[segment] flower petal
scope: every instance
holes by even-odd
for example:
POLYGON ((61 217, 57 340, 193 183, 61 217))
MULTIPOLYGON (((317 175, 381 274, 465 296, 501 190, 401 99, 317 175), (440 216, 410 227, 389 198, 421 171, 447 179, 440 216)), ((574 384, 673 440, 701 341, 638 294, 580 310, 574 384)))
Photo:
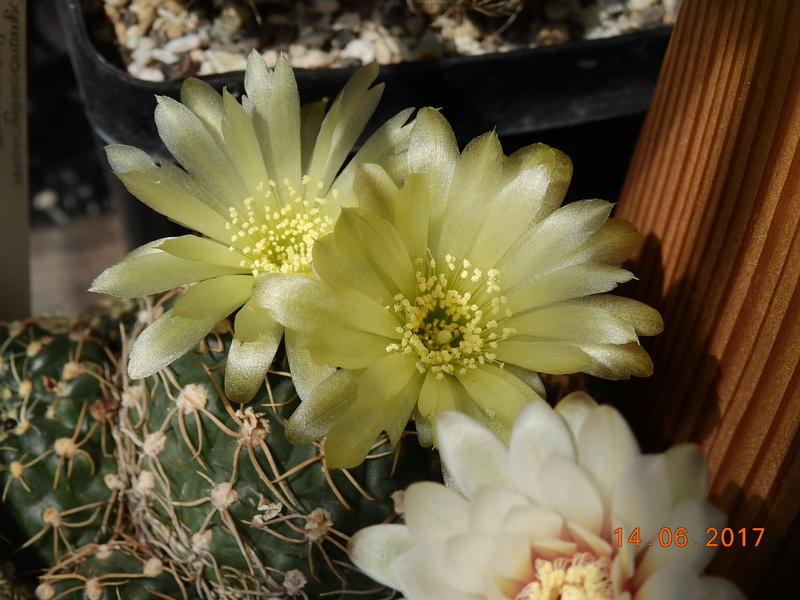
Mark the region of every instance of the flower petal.
POLYGON ((714 556, 716 548, 705 545, 707 529, 712 527, 719 532, 724 527, 726 519, 722 511, 702 500, 688 500, 673 508, 669 517, 662 523, 662 527, 670 532, 670 544, 655 543, 647 549, 642 560, 638 563, 634 583, 637 587, 652 574, 669 564, 683 563, 689 566, 696 573, 702 572, 714 556), (681 533, 685 535, 685 539, 677 537, 681 533), (701 534, 704 538, 700 539, 701 534))
POLYGON ((493 484, 510 487, 514 486, 509 463, 508 449, 504 443, 488 429, 471 418, 458 412, 446 411, 438 415, 435 422, 436 434, 443 463, 458 487, 468 498, 483 484, 493 484))
POLYGON ((532 399, 522 410, 513 426, 509 450, 511 471, 517 487, 532 500, 541 503, 543 499, 536 475, 543 458, 552 452, 556 452, 573 459, 577 456, 571 433, 563 419, 542 399, 532 399))
POLYGON ((285 431, 287 440, 294 444, 300 444, 309 443, 323 438, 338 419, 354 403, 356 398, 360 373, 346 370, 335 370, 300 399, 303 400, 288 420, 285 431))
POLYGON ((208 312, 228 311, 223 317, 228 315, 241 306, 250 298, 252 286, 254 280, 252 276, 246 275, 226 275, 203 281, 188 288, 176 303, 172 310, 176 317, 184 317, 194 319, 202 319, 208 312))
POLYGON ((537 478, 540 491, 547 505, 560 514, 567 520, 578 524, 593 533, 598 534, 601 530, 605 512, 601 498, 596 488, 587 475, 574 461, 559 453, 553 452, 543 458, 537 471, 537 478))
POLYGON ((559 401, 554 410, 564 419, 572 434, 573 439, 577 440, 584 423, 588 417, 597 405, 593 398, 584 392, 577 391, 569 394, 559 401))
MULTIPOLYGON (((400 591, 408 598, 415 600, 486 600, 482 594, 463 592, 447 584, 441 577, 446 559, 444 546, 417 545, 399 557, 393 564, 393 568, 400 583, 400 591)), ((458 573, 452 575, 457 578, 458 573)))
POLYGON ((208 130, 198 116, 180 102, 165 96, 159 96, 155 114, 155 121, 161 138, 170 152, 186 171, 213 195, 217 198, 221 206, 232 206, 250 195, 252 191, 247 188, 239 175, 238 170, 225 150, 208 130))
POLYGON ((386 430, 393 444, 397 444, 417 401, 423 379, 414 366, 414 359, 406 354, 389 354, 368 368, 361 377, 355 402, 333 423, 325 439, 325 452, 329 466, 333 468, 348 468, 356 466, 363 461, 378 435, 386 430))
POLYGON ((634 600, 705 600, 705 591, 704 586, 699 577, 685 564, 678 563, 668 565, 651 576, 638 590, 634 596, 634 600))
MULTIPOLYGON (((667 520, 671 510, 671 495, 670 484, 663 455, 642 455, 635 458, 617 482, 617 486, 614 494, 611 514, 622 521, 624 531, 623 535, 627 536, 634 528, 638 528, 640 532, 639 538, 645 543, 654 539, 667 520)), ((637 549, 639 552, 644 551, 645 545, 637 549)))
POLYGON ((219 241, 230 241, 230 234, 225 227, 227 220, 227 208, 192 179, 191 176, 166 160, 162 160, 159 167, 146 153, 134 147, 121 145, 111 145, 105 147, 107 158, 114 173, 123 183, 128 191, 149 207, 176 222, 219 241))
POLYGON ((569 266, 549 273, 540 278, 531 281, 507 294, 507 308, 515 315, 554 303, 590 295, 607 292, 615 288, 619 283, 623 283, 633 278, 632 273, 617 267, 593 263, 569 266))
POLYGON ((380 583, 395 589, 399 589, 400 581, 395 577, 392 567, 394 560, 414 546, 415 540, 405 525, 387 524, 386 525, 372 526, 360 530, 353 535, 348 544, 348 552, 355 565, 366 574, 380 583))
POLYGON ((466 258, 468 251, 485 221, 485 213, 484 208, 488 198, 494 198, 502 187, 503 164, 505 159, 499 140, 494 132, 489 132, 471 141, 457 159, 446 203, 439 227, 436 222, 432 222, 430 241, 433 256, 441 256, 447 253, 460 258, 466 258), (453 223, 458 223, 458 227, 448 226, 453 223))
POLYGON ((503 258, 496 266, 503 274, 503 282, 507 289, 513 288, 530 279, 538 279, 553 271, 565 267, 564 258, 579 247, 606 222, 613 205, 602 200, 582 200, 565 205, 549 215, 539 223, 512 249, 503 258))
POLYGON ((387 346, 392 340, 376 334, 336 325, 324 325, 314 330, 310 338, 308 349, 313 359, 321 364, 346 369, 365 369, 387 355, 387 346))
POLYGON ((370 88, 377 76, 379 69, 376 63, 371 63, 358 69, 346 84, 332 104, 321 125, 309 167, 308 174, 314 182, 320 181, 328 184, 332 182, 376 108, 384 88, 383 83, 370 88))
POLYGON ((312 359, 308 350, 309 338, 308 334, 289 329, 285 329, 284 333, 287 358, 290 368, 293 383, 299 397, 303 400, 310 395, 311 390, 337 370, 320 364, 312 359))
POLYGON ((602 309, 570 302, 566 302, 511 317, 503 321, 503 326, 515 329, 526 336, 577 343, 599 343, 622 344, 637 340, 636 330, 624 320, 602 309))
POLYGON ((490 535, 496 535, 504 532, 505 521, 508 513, 515 507, 530 507, 530 502, 524 495, 515 489, 507 487, 487 484, 480 486, 470 498, 469 505, 469 531, 490 535))
POLYGON ((406 123, 414 110, 410 108, 402 111, 384 123, 368 138, 334 181, 334 187, 343 193, 347 190, 353 189, 353 180, 360 165, 369 164, 380 165, 393 179, 396 185, 401 183, 410 171, 407 159, 407 149, 413 125, 406 123))
POLYGON ((525 341, 515 338, 499 342, 495 352, 498 361, 506 362, 533 371, 552 374, 568 374, 583 371, 592 365, 591 359, 581 348, 569 343, 554 341, 525 341))
POLYGON ((442 541, 455 534, 468 531, 469 527, 469 502, 458 494, 436 482, 424 481, 411 484, 406 491, 404 499, 406 524, 417 543, 425 543, 442 541))
POLYGON ((587 418, 577 439, 578 455, 578 462, 594 476, 594 482, 601 494, 605 507, 610 509, 617 483, 630 464, 640 455, 639 446, 628 424, 617 410, 607 405, 596 407, 587 418))
POLYGON ((504 439, 508 439, 515 420, 523 406, 529 401, 538 396, 534 390, 512 374, 492 364, 483 364, 474 369, 468 369, 466 373, 456 375, 457 379, 482 412, 482 420, 504 439))
POLYGON ((282 181, 285 177, 291 182, 298 182, 301 178, 301 144, 300 100, 294 75, 285 56, 280 55, 274 69, 268 70, 264 60, 256 50, 248 54, 244 84, 251 116, 260 145, 267 172, 271 178, 282 181))
POLYGON ((151 295, 169 290, 185 284, 223 276, 241 273, 242 269, 211 264, 204 262, 179 258, 159 249, 165 238, 144 245, 134 250, 116 264, 108 268, 95 279, 89 291, 127 298, 151 295))
POLYGON ((681 444, 668 449, 664 454, 668 475, 670 479, 672 492, 672 504, 676 505, 686 500, 701 500, 705 498, 708 489, 709 479, 708 465, 701 449, 696 444, 681 444))
POLYGON ((593 364, 582 371, 588 374, 612 380, 628 379, 632 376, 647 377, 653 373, 653 363, 651 358, 638 342, 632 342, 627 344, 617 345, 610 344, 592 345, 587 344, 581 345, 581 349, 593 358, 593 364))
POLYGON ((236 307, 237 298, 234 302, 224 301, 207 306, 201 318, 193 318, 183 317, 176 314, 177 305, 163 314, 145 329, 136 340, 131 351, 129 359, 128 372, 132 380, 147 377, 164 368, 197 345, 214 326, 229 315, 236 307))
POLYGON ((448 122, 436 109, 422 107, 416 116, 409 141, 408 160, 412 173, 424 173, 428 180, 431 204, 431 212, 430 221, 438 231, 441 227, 440 222, 445 208, 452 176, 459 153, 455 136, 448 122))
POLYGON ((229 351, 225 375, 225 392, 228 398, 238 402, 250 402, 263 383, 267 371, 272 363, 283 335, 283 326, 275 322, 267 310, 258 307, 250 300, 237 314, 234 328, 236 332, 229 351))
POLYGON ((249 269, 242 267, 239 262, 244 259, 244 255, 236 250, 232 251, 226 246, 213 240, 192 235, 187 235, 174 238, 166 238, 157 248, 174 256, 188 260, 204 262, 213 265, 217 265, 232 268, 244 273, 249 273, 249 269))

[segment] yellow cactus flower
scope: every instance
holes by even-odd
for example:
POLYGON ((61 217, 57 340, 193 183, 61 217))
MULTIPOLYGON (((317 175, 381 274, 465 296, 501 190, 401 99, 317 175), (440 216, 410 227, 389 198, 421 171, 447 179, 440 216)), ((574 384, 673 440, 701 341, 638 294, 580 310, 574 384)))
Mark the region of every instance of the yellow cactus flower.
POLYGON ((299 444, 324 437, 329 464, 346 468, 362 461, 378 433, 385 429, 396 442, 413 412, 422 443, 432 443, 431 421, 441 410, 454 409, 470 414, 506 438, 521 406, 545 393, 537 373, 561 374, 583 372, 614 379, 651 375, 653 363, 638 342, 638 335, 654 335, 663 329, 658 312, 634 300, 603 294, 634 276, 618 266, 642 240, 630 222, 609 218, 612 204, 598 200, 579 201, 559 208, 571 176, 571 163, 564 154, 538 143, 506 157, 495 134, 480 136, 459 153, 452 130, 437 110, 424 109, 417 115, 409 143, 408 160, 412 172, 399 189, 388 172, 378 165, 359 165, 354 188, 360 207, 344 209, 332 232, 315 243, 312 262, 320 281, 284 280, 287 288, 277 295, 268 274, 254 287, 254 300, 303 337, 314 360, 337 370, 307 394, 289 422, 288 436, 299 444))
MULTIPOLYGON (((380 100, 383 84, 370 87, 378 74, 377 64, 358 69, 326 113, 322 101, 301 107, 295 77, 284 56, 271 71, 255 51, 248 57, 242 104, 225 90, 221 95, 199 79, 187 79, 181 88, 181 101, 159 97, 155 117, 161 138, 182 169, 161 158, 157 163, 136 147, 114 145, 106 148, 110 165, 129 190, 147 205, 200 234, 158 240, 137 249, 96 278, 90 290, 122 297, 145 296, 193 283, 172 307, 144 330, 135 343, 130 357, 129 375, 136 379, 149 376, 193 348, 217 323, 241 307, 235 319, 235 339, 229 355, 225 386, 228 396, 238 401, 249 401, 260 386, 283 334, 283 327, 250 300, 253 283, 262 273, 312 275, 310 266, 313 243, 332 228, 343 206, 353 206, 352 183, 356 162, 377 161, 403 178, 408 128, 403 126, 411 111, 404 111, 383 125, 366 141, 351 164, 341 168, 380 100)), ((293 344, 287 339, 287 352, 292 360, 293 344)))

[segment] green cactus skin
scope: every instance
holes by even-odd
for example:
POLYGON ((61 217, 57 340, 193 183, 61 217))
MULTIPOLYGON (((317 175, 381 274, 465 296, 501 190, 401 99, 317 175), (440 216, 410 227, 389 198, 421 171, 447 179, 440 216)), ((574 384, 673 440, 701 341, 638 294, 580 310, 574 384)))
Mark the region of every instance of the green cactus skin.
POLYGON ((179 359, 166 370, 124 389, 120 414, 120 476, 127 489, 130 517, 145 538, 162 550, 164 561, 203 598, 237 598, 265 596, 288 598, 352 597, 387 598, 393 595, 354 569, 344 549, 349 535, 364 526, 394 519, 396 494, 415 479, 427 478, 427 456, 414 440, 403 440, 397 450, 381 439, 363 465, 350 471, 328 470, 319 444, 293 446, 284 439, 284 423, 298 402, 288 374, 271 374, 268 388, 247 405, 232 404, 223 395, 221 382, 231 335, 218 332, 209 336, 198 350, 179 359))
POLYGON ((318 599, 390 599, 394 592, 379 586, 352 566, 345 551, 348 536, 365 526, 397 519, 403 491, 411 481, 430 478, 431 455, 410 434, 395 448, 381 437, 363 465, 348 471, 328 470, 320 444, 290 445, 284 437, 284 424, 298 403, 288 372, 273 372, 255 401, 243 406, 227 401, 221 387, 231 335, 225 321, 193 351, 147 380, 129 382, 125 367, 129 347, 146 323, 159 314, 167 297, 156 303, 106 307, 86 326, 48 320, 0 324, 0 514, 0 558, 10 558, 22 574, 39 578, 35 594, 8 596, 6 582, 0 579, 0 599, 81 600, 172 598, 176 600, 254 598, 318 599))
POLYGON ((175 598, 188 597, 185 590, 181 589, 179 581, 153 553, 153 549, 135 539, 122 537, 110 540, 102 544, 92 543, 75 549, 41 576, 35 592, 37 600, 52 600, 64 598, 72 598, 83 600, 115 600, 122 597, 128 600, 152 600, 156 598, 175 598))
POLYGON ((116 473, 116 464, 113 459, 114 441, 110 433, 119 398, 111 379, 114 375, 105 342, 96 338, 86 328, 60 329, 65 323, 54 321, 41 324, 31 321, 14 323, 0 328, 0 432, 0 489, 3 493, 0 508, 4 536, 24 554, 26 566, 42 569, 73 547, 109 535, 115 504, 115 493, 104 481, 116 473))

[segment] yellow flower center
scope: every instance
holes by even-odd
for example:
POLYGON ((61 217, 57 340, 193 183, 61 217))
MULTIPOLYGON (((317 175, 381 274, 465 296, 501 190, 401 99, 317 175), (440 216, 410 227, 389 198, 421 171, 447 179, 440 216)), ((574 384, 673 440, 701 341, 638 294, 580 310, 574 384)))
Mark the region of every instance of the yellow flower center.
POLYGON ((563 557, 550 561, 536 558, 534 579, 517 594, 515 600, 606 600, 612 598, 611 559, 607 557, 597 558, 590 553, 579 553, 569 558, 563 557))
MULTIPOLYGON (((310 270, 313 242, 332 228, 333 222, 329 216, 321 213, 320 207, 328 203, 325 198, 316 197, 309 189, 310 177, 303 176, 299 191, 288 179, 284 179, 280 188, 275 181, 270 180, 267 187, 262 183, 258 185, 259 202, 253 196, 244 200, 244 214, 234 207, 229 208, 230 219, 225 227, 232 232, 230 250, 240 252, 247 257, 240 262, 241 267, 249 268, 254 276, 267 272, 297 273, 310 270)), ((324 190, 324 184, 320 181, 316 186, 317 190, 324 190)), ((338 198, 338 192, 331 189, 331 197, 338 198)))
POLYGON ((416 271, 417 295, 411 299, 400 293, 393 298, 397 302, 391 307, 405 324, 395 330, 402 335, 400 342, 387 345, 386 352, 416 353, 419 359, 415 365, 420 373, 433 372, 440 380, 446 375, 462 374, 487 362, 496 362, 495 350, 499 342, 514 334, 516 330, 499 325, 497 321, 511 316, 511 311, 502 306, 508 301, 500 292, 499 282, 500 272, 491 268, 485 274, 465 259, 459 263, 449 253, 445 258, 445 269, 438 271, 436 261, 432 259, 427 263, 427 269, 416 271))

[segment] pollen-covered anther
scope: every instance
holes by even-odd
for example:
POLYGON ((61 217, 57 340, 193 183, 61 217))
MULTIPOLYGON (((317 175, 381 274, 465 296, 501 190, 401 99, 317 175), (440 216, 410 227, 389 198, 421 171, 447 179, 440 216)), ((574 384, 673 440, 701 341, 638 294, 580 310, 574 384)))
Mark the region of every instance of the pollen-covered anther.
POLYGON ((415 289, 418 293, 412 298, 407 298, 402 294, 395 295, 391 307, 404 324, 394 330, 401 336, 399 341, 388 345, 386 352, 414 353, 420 358, 415 367, 420 373, 431 372, 440 380, 446 375, 462 375, 488 362, 495 362, 497 353, 488 353, 484 350, 497 348, 497 339, 506 339, 516 331, 504 327, 502 335, 497 332, 498 322, 497 318, 487 319, 486 308, 492 313, 499 312, 499 307, 507 302, 505 296, 497 296, 500 273, 497 269, 481 270, 465 258, 459 263, 453 255, 447 254, 444 260, 445 272, 437 272, 435 259, 429 259, 427 272, 417 271, 415 289), (453 279, 448 279, 448 272, 453 272, 453 279), (463 270, 458 272, 455 266, 460 266, 463 270), (484 278, 488 285, 483 289, 484 278))
MULTIPOLYGON (((262 184, 258 185, 259 199, 250 197, 244 200, 244 214, 236 207, 229 208, 229 218, 225 228, 232 232, 230 250, 246 256, 239 264, 244 268, 249 268, 254 276, 267 272, 297 273, 309 270, 311 263, 311 248, 317 239, 332 228, 333 222, 331 218, 321 213, 319 207, 326 204, 326 199, 314 196, 309 175, 304 175, 299 186, 293 184, 288 178, 284 178, 281 186, 270 179, 268 189, 262 184)), ((322 182, 318 182, 316 192, 326 187, 322 182)), ((336 190, 330 190, 331 197, 338 197, 336 190)))
POLYGON ((613 590, 611 572, 611 560, 607 557, 596 558, 592 553, 578 553, 571 557, 561 557, 551 561, 537 558, 534 565, 535 572, 534 577, 516 596, 514 600, 550 600, 554 598, 579 598, 583 600, 607 600, 613 597, 613 590))

